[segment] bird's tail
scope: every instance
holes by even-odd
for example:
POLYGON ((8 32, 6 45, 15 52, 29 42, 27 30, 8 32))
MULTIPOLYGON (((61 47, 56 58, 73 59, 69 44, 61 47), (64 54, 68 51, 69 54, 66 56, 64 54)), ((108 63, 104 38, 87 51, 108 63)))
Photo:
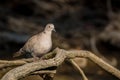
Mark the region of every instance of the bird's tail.
POLYGON ((21 56, 24 52, 21 48, 19 51, 14 54, 13 53, 13 57, 17 57, 21 56))

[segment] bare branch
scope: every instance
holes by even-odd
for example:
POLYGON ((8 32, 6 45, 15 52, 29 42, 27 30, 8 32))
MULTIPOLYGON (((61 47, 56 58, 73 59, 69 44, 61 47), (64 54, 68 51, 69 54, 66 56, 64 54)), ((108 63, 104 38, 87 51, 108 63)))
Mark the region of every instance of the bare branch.
POLYGON ((73 50, 71 51, 65 52, 70 55, 66 56, 70 58, 79 57, 85 57, 91 60, 99 66, 108 72, 112 74, 120 79, 120 71, 107 63, 100 58, 95 55, 92 53, 88 51, 80 50, 81 51, 77 50, 73 50))
POLYGON ((31 73, 32 75, 43 74, 52 74, 50 73, 55 74, 56 72, 56 70, 40 70, 42 71, 38 71, 31 73))
POLYGON ((33 60, 33 58, 29 58, 31 59, 24 59, 11 61, 5 60, 0 60, 0 69, 4 68, 5 67, 17 66, 25 64, 29 62, 32 62, 33 60))
POLYGON ((80 50, 74 50, 68 51, 61 49, 57 48, 57 50, 56 48, 53 54, 56 53, 56 56, 54 58, 46 60, 42 60, 35 62, 28 63, 22 66, 15 68, 11 70, 3 76, 1 80, 17 80, 37 70, 43 69, 54 66, 58 66, 61 65, 62 62, 66 59, 70 59, 78 57, 83 57, 87 58, 91 60, 105 70, 112 74, 120 79, 120 71, 117 69, 113 67, 107 63, 105 62, 101 59, 96 56, 92 53, 88 51, 80 50))
POLYGON ((88 80, 88 79, 81 68, 76 64, 74 60, 70 59, 70 62, 77 68, 83 79, 84 80, 88 80))

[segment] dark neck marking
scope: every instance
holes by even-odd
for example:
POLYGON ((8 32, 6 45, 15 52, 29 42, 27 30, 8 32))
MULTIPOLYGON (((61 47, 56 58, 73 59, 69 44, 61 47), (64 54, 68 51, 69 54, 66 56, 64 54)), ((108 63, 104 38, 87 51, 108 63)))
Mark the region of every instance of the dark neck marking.
POLYGON ((46 34, 45 30, 43 33, 46 34))

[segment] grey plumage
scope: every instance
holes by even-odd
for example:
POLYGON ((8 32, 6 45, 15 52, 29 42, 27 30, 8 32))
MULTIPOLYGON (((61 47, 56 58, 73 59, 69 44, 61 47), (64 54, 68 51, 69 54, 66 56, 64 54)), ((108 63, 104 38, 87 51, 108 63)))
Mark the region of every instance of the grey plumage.
POLYGON ((54 26, 53 24, 47 24, 43 32, 37 34, 33 36, 29 39, 28 40, 25 44, 14 56, 15 57, 19 56, 26 53, 31 53, 31 54, 34 58, 38 58, 39 56, 39 58, 43 55, 51 50, 52 46, 52 38, 51 40, 52 31, 55 31, 54 26))

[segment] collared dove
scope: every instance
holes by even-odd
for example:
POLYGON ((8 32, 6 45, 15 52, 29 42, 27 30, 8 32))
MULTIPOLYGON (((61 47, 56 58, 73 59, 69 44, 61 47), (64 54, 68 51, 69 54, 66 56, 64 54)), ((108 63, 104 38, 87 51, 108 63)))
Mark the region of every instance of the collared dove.
POLYGON ((34 57, 33 58, 37 59, 41 57, 45 54, 51 50, 52 46, 52 38, 51 40, 52 31, 55 31, 54 25, 52 24, 47 24, 44 30, 44 31, 41 32, 33 36, 29 39, 28 40, 22 48, 16 53, 15 53, 14 57, 17 57, 23 54, 28 53, 32 53, 30 54, 34 57))

